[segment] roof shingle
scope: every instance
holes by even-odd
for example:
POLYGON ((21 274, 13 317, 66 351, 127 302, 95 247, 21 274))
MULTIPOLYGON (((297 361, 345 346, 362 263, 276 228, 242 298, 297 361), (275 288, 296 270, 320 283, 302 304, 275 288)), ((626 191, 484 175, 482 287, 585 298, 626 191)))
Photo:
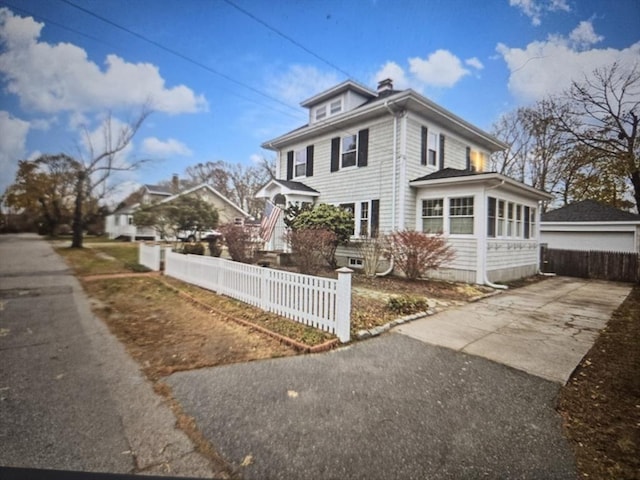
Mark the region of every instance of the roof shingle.
POLYGON ((583 200, 542 214, 541 221, 546 222, 601 222, 624 221, 635 221, 640 222, 640 215, 635 214, 612 207, 603 204, 593 200, 583 200))

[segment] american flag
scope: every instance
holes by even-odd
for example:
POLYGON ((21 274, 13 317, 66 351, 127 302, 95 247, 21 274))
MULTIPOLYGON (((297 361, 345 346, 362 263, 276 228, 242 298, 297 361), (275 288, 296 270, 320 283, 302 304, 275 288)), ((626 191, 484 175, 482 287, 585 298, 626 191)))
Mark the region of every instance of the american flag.
POLYGON ((272 235, 279 217, 281 213, 281 209, 272 203, 268 200, 267 200, 263 217, 261 221, 260 237, 266 242, 269 241, 272 235))

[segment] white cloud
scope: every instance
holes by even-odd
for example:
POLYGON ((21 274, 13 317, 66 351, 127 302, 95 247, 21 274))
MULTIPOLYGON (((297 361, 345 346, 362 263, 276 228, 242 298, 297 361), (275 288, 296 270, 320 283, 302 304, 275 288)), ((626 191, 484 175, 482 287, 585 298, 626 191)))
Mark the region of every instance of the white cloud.
POLYGON ((590 21, 583 21, 570 33, 569 38, 573 45, 578 49, 585 49, 603 40, 603 36, 596 34, 593 25, 590 21))
POLYGON ((170 138, 165 141, 163 141, 155 137, 146 137, 142 143, 142 151, 148 154, 162 156, 170 156, 174 155, 185 156, 190 156, 193 152, 183 143, 175 139, 170 138))
POLYGON ((401 89, 413 88, 413 86, 408 79, 402 67, 395 62, 389 61, 373 76, 376 84, 380 81, 389 78, 393 80, 394 89, 401 89))
MULTIPOLYGON (((463 63, 457 56, 447 50, 439 49, 429 54, 426 58, 415 57, 407 59, 408 69, 404 68, 396 62, 390 61, 383 65, 373 76, 374 83, 386 78, 391 78, 394 83, 394 88, 400 89, 411 88, 420 92, 429 87, 442 88, 451 88, 462 78, 471 73, 468 69, 464 68, 463 63)), ((478 70, 483 68, 482 63, 476 57, 465 60, 466 64, 478 70)))
POLYGON ((427 59, 417 57, 409 59, 410 71, 415 75, 417 79, 429 86, 442 87, 452 87, 464 76, 471 73, 463 67, 460 59, 447 50, 439 49, 429 55, 427 59))
POLYGON ((0 193, 4 191, 14 180, 14 176, 17 170, 18 161, 25 155, 25 148, 26 138, 30 128, 29 122, 13 117, 7 111, 0 111, 0 193))
POLYGON ((333 73, 320 71, 315 66, 297 65, 292 65, 286 70, 274 75, 267 80, 268 91, 274 96, 289 104, 297 104, 339 83, 338 77, 333 73))
POLYGON ((532 25, 537 26, 541 25, 542 17, 546 12, 563 11, 567 12, 572 11, 566 0, 509 0, 510 6, 518 8, 527 16, 531 19, 532 25))
POLYGON ((476 57, 473 57, 466 60, 465 59, 465 64, 466 64, 478 70, 480 70, 484 68, 484 66, 480 60, 476 57))
POLYGON ((545 41, 533 41, 524 48, 513 48, 501 43, 495 48, 503 58, 510 71, 508 87, 512 94, 524 101, 535 101, 548 95, 560 93, 569 87, 572 81, 580 81, 595 69, 610 65, 615 61, 623 65, 634 65, 640 57, 640 42, 620 50, 609 48, 584 50, 587 41, 593 43, 601 38, 583 21, 572 33, 569 38, 556 35, 550 37, 545 41))
POLYGON ((116 55, 107 55, 104 70, 88 59, 86 51, 70 43, 49 44, 38 40, 44 24, 35 21, 30 17, 15 16, 8 8, 0 8, 0 42, 5 47, 0 57, 0 73, 4 76, 7 91, 16 95, 23 106, 40 112, 55 113, 63 111, 74 112, 85 112, 100 109, 111 109, 146 104, 150 104, 152 109, 172 114, 197 112, 208 108, 204 96, 196 96, 192 90, 182 84, 168 89, 156 66, 148 63, 129 63, 116 55))

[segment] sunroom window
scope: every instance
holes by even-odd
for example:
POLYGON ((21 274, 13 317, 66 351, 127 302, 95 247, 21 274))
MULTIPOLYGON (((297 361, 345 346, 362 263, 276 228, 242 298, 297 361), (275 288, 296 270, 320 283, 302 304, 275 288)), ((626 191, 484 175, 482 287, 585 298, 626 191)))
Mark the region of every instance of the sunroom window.
POLYGON ((428 233, 442 233, 443 229, 443 199, 427 199, 422 201, 422 212, 423 232, 428 233))
POLYGON ((459 198, 451 198, 449 201, 449 234, 473 234, 474 212, 474 197, 461 197, 459 198))

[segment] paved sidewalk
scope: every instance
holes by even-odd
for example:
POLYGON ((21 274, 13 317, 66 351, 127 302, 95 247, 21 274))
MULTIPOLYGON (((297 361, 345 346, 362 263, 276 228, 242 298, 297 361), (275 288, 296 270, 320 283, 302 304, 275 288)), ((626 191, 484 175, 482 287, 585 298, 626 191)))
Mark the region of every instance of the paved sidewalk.
POLYGON ((81 287, 64 262, 45 241, 34 235, 0 235, 0 466, 117 473, 139 473, 207 477, 213 476, 210 463, 194 450, 194 446, 184 433, 175 427, 176 419, 163 398, 156 395, 134 361, 104 324, 92 314, 88 300, 81 287))
POLYGON ((565 277, 552 277, 541 282, 493 296, 480 301, 455 308, 397 327, 394 331, 428 343, 483 357, 562 384, 566 383, 577 365, 592 346, 600 331, 606 324, 614 310, 621 304, 631 291, 631 284, 626 284, 565 277))

